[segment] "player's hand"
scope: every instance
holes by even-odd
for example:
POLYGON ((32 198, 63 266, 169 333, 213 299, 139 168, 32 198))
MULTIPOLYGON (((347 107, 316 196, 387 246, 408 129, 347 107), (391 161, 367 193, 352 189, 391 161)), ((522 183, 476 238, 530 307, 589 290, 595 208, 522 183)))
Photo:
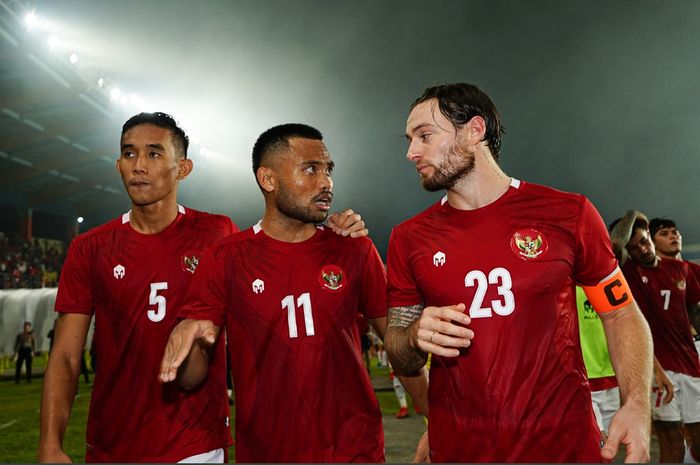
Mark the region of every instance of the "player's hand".
POLYGON ((656 385, 660 392, 664 393, 663 404, 669 404, 674 397, 674 386, 672 382, 667 375, 663 369, 657 368, 656 363, 654 366, 654 376, 656 385))
POLYGON ((178 324, 173 330, 169 338, 161 364, 161 368, 159 378, 160 382, 166 383, 175 380, 177 376, 177 371, 188 356, 194 345, 197 344, 202 348, 207 348, 212 346, 215 342, 218 335, 218 328, 211 320, 205 320, 185 319, 178 324))
POLYGON ((40 448, 38 456, 38 462, 43 463, 72 463, 71 459, 68 455, 64 453, 62 449, 58 448, 47 450, 40 448))
POLYGON ((430 463, 429 450, 429 445, 428 432, 426 431, 421 437, 418 443, 414 457, 411 463, 430 463))
POLYGON ((618 451, 620 444, 625 444, 626 451, 625 463, 633 463, 650 462, 650 411, 648 406, 633 404, 628 402, 614 415, 610 424, 610 431, 604 446, 601 450, 601 455, 603 459, 610 461, 614 459, 618 451))
POLYGON ((426 307, 423 311, 420 318, 411 325, 411 345, 425 352, 447 357, 457 357, 460 353, 459 349, 469 347, 474 336, 474 332, 464 326, 469 324, 472 320, 464 313, 465 305, 462 303, 455 305, 440 307, 426 307))
POLYGON ((326 223, 337 234, 354 238, 367 236, 369 233, 361 216, 350 209, 348 209, 342 212, 336 212, 329 216, 326 223))

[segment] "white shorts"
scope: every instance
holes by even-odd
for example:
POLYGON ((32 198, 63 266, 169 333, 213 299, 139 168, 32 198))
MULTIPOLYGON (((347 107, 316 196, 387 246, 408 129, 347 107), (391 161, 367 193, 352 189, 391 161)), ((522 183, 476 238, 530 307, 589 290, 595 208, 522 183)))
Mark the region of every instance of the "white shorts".
POLYGON ((599 429, 607 434, 609 430, 610 423, 613 416, 620 408, 620 396, 618 387, 591 392, 592 403, 595 416, 599 429))
POLYGON ((694 377, 684 374, 671 371, 664 371, 674 385, 674 399, 668 404, 663 404, 664 392, 654 384, 651 395, 652 414, 653 420, 677 422, 679 421, 685 424, 700 422, 700 378, 694 377))
POLYGON ((211 451, 191 456, 179 461, 178 463, 224 463, 224 452, 223 448, 219 448, 211 451))

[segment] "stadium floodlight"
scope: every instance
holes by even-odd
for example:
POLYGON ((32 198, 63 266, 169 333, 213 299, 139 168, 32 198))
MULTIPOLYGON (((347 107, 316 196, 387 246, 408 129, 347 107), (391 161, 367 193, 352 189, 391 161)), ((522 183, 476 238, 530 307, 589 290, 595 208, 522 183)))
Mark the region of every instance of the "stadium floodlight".
POLYGON ((50 36, 47 42, 50 50, 54 50, 58 45, 59 43, 59 39, 55 36, 51 35, 53 36, 50 36))
POLYGON ((99 78, 97 82, 98 86, 98 87, 102 88, 104 85, 104 80, 103 78, 99 78))
POLYGON ((116 87, 114 87, 110 92, 110 96, 112 100, 119 100, 119 99, 121 95, 121 91, 116 87))
POLYGON ((77 219, 77 223, 83 223, 84 219, 82 216, 79 216, 77 219))
POLYGON ((24 19, 25 23, 26 24, 28 29, 30 29, 37 23, 38 19, 38 18, 34 10, 32 10, 32 11, 26 14, 24 19))
POLYGON ((69 60, 71 64, 76 64, 78 61, 78 55, 74 53, 70 55, 69 60))

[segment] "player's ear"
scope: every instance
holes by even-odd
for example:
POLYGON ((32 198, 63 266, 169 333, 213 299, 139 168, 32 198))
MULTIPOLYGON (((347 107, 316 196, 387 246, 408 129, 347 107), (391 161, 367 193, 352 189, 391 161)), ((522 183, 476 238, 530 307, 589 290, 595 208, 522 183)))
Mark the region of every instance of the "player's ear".
POLYGON ((193 168, 193 164, 192 160, 183 157, 178 160, 178 169, 177 180, 181 180, 185 178, 192 172, 193 168))
POLYGON ((275 190, 277 181, 276 176, 274 170, 268 167, 259 167, 256 173, 256 177, 258 182, 262 189, 266 192, 272 192, 275 190))
POLYGON ((474 116, 458 130, 461 137, 465 138, 470 144, 476 144, 484 140, 486 132, 486 124, 484 119, 480 116, 474 116))

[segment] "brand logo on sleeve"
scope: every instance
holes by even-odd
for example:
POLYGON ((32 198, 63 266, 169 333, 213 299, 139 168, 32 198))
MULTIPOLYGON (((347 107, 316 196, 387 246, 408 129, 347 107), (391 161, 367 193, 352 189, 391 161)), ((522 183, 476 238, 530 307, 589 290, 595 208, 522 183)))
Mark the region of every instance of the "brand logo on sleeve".
POLYGON ((680 290, 682 291, 685 290, 686 286, 686 281, 682 279, 677 281, 676 282, 676 287, 680 290))
POLYGON ((523 260, 528 261, 540 258, 545 254, 548 248, 548 243, 546 237, 540 232, 531 228, 524 228, 515 232, 511 238, 510 243, 510 247, 514 254, 523 260))
POLYGON ((264 290, 264 286, 265 288, 264 282, 260 279, 256 279, 252 284, 252 289, 255 294, 261 294, 264 290))
POLYGON ((433 255, 433 262, 434 266, 439 267, 444 266, 446 261, 446 257, 445 253, 439 251, 433 255))
POLYGON ((346 280, 344 271, 339 266, 330 264, 332 265, 324 265, 319 272, 318 279, 319 284, 324 288, 333 291, 337 291, 343 288, 346 280))
POLYGON ((113 268, 113 274, 116 279, 122 279, 125 275, 125 267, 120 264, 119 264, 113 268))

